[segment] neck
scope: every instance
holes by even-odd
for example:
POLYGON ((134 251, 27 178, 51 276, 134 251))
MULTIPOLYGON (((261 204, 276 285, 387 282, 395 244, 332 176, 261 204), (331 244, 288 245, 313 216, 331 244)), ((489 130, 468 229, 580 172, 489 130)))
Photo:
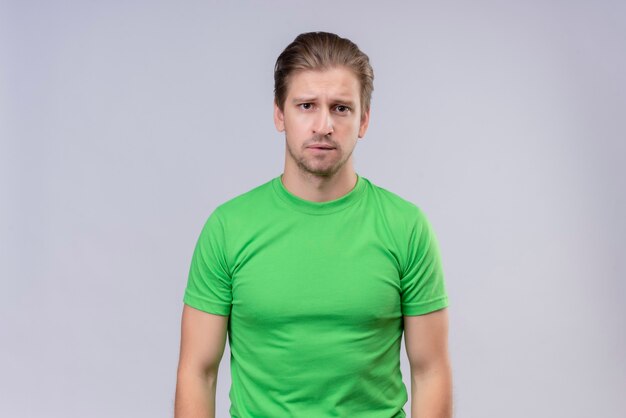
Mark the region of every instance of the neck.
POLYGON ((337 199, 345 195, 355 187, 357 180, 357 176, 351 164, 348 161, 338 172, 331 176, 318 176, 295 168, 291 168, 286 165, 282 178, 282 183, 288 191, 296 196, 306 200, 317 202, 323 202, 337 199))

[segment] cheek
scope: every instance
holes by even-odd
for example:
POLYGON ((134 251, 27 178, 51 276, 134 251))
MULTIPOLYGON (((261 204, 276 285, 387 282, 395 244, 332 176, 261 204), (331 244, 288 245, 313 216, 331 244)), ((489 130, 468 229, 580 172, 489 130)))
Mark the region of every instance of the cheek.
POLYGON ((291 115, 287 118, 285 118, 285 127, 290 129, 293 131, 303 131, 307 129, 309 125, 309 121, 307 115, 299 114, 294 114, 296 115, 291 115))
POLYGON ((310 134, 309 130, 303 124, 296 121, 291 120, 285 124, 285 134, 288 134, 289 138, 292 142, 301 142, 308 138, 310 134))
POLYGON ((352 120, 348 121, 341 121, 343 122, 337 125, 341 130, 343 132, 346 134, 353 135, 351 134, 357 135, 360 129, 360 125, 357 121, 352 120))

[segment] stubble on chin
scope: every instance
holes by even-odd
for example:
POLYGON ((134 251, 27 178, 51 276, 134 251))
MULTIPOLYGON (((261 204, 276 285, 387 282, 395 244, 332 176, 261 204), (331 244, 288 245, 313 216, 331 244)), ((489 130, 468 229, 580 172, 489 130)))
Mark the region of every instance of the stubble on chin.
MULTIPOLYGON (((330 177, 340 170, 347 160, 340 161, 336 164, 325 165, 324 167, 315 166, 314 157, 308 159, 305 154, 306 152, 306 147, 303 147, 302 153, 300 157, 296 156, 286 140, 287 151, 301 172, 318 177, 330 177)), ((340 152, 339 148, 334 152, 340 152)))

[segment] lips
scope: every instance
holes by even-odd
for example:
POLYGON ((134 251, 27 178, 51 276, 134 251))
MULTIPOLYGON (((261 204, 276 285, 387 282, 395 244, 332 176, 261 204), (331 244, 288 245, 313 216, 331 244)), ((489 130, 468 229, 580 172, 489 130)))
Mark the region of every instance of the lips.
POLYGON ((318 144, 320 145, 313 145, 308 147, 308 148, 321 149, 334 149, 334 147, 328 145, 322 144, 318 144))

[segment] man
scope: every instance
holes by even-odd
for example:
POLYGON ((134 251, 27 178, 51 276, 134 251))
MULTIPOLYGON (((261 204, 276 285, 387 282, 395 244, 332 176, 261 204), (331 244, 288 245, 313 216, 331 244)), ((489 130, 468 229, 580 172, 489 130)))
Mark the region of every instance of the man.
POLYGON ((194 251, 185 292, 175 407, 177 418, 214 417, 217 374, 227 335, 231 352, 230 416, 235 417, 293 417, 312 418, 335 417, 379 418, 406 417, 403 407, 409 398, 401 374, 399 353, 403 330, 411 372, 411 417, 448 418, 452 415, 451 372, 447 350, 447 297, 437 240, 424 213, 416 206, 354 172, 352 154, 358 140, 364 137, 369 124, 373 74, 368 57, 351 41, 326 32, 300 34, 280 55, 275 66, 274 122, 279 132, 285 132, 286 146, 283 174, 218 206, 205 223, 194 251))

